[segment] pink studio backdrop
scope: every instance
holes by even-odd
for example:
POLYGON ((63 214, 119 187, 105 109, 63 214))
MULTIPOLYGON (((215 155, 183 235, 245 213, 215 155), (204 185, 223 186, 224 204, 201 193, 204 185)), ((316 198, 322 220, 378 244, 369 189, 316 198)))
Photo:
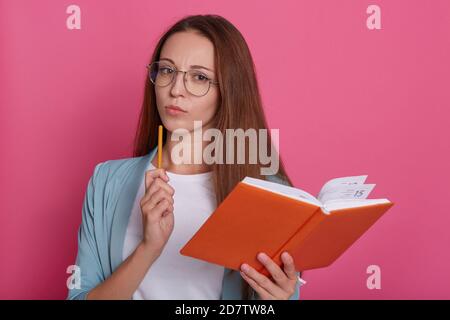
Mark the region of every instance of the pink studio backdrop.
POLYGON ((0 135, 1 164, 0 195, 0 299, 62 299, 66 297, 67 266, 74 263, 77 247, 77 230, 81 220, 81 206, 88 180, 96 163, 131 156, 132 142, 142 98, 147 64, 157 39, 168 26, 187 14, 212 13, 223 15, 238 27, 246 38, 253 53, 269 125, 280 130, 280 147, 289 172, 297 187, 317 193, 324 182, 337 176, 369 174, 368 182, 377 184, 371 198, 389 197, 396 205, 331 267, 305 272, 306 285, 302 289, 303 299, 413 299, 450 298, 450 214, 449 210, 450 116, 450 1, 353 1, 183 1, 46 1, 1 0, 0 5, 0 88, 1 92, 0 135), (367 8, 371 3, 381 7, 381 31, 366 28, 367 8), (71 3, 81 7, 81 30, 68 30, 66 9, 71 3), (381 289, 368 290, 366 267, 377 264, 381 269, 381 289))

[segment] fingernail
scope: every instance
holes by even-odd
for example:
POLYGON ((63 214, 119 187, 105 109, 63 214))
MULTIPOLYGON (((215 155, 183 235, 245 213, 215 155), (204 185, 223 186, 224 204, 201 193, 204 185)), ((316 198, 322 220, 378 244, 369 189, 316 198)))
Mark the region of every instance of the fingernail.
POLYGON ((244 264, 241 265, 241 270, 245 272, 247 272, 249 270, 249 266, 248 265, 244 263, 244 264))
POLYGON ((259 253, 258 255, 258 259, 261 261, 266 261, 267 259, 267 255, 263 253, 259 253))

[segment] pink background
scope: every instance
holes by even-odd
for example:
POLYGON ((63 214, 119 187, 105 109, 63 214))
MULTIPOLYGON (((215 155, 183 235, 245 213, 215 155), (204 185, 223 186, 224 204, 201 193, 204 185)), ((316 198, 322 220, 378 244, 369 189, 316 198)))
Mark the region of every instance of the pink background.
POLYGON ((331 267, 304 273, 307 283, 302 290, 302 299, 413 299, 450 298, 450 214, 449 210, 450 116, 450 1, 296 1, 158 1, 4 1, 0 3, 0 113, 0 188, 0 298, 61 299, 66 297, 66 267, 74 263, 77 247, 76 233, 81 219, 81 207, 87 183, 96 163, 110 159, 129 157, 142 97, 147 64, 156 41, 165 28, 186 14, 213 13, 223 15, 238 27, 246 38, 253 53, 270 128, 280 128, 280 145, 289 172, 296 186, 316 194, 325 181, 337 176, 369 174, 368 182, 378 184, 371 197, 387 197, 397 204, 386 215, 331 267), (382 30, 367 30, 366 9, 371 3, 381 6, 382 30), (71 3, 81 6, 81 30, 67 30, 66 9, 71 3), (381 267, 381 290, 368 290, 366 268, 373 263, 381 267))

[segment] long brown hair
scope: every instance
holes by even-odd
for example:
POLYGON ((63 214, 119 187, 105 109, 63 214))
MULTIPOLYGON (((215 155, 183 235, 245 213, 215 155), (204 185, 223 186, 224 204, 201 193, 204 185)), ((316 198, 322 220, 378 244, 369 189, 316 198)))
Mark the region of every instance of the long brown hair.
MULTIPOLYGON (((245 40, 237 28, 224 18, 217 15, 193 15, 184 18, 176 23, 166 31, 157 44, 152 56, 150 63, 159 60, 162 47, 168 38, 175 33, 186 31, 195 31, 207 38, 213 43, 215 50, 215 61, 220 92, 220 100, 217 112, 213 121, 215 128, 220 130, 225 138, 225 129, 267 129, 267 125, 263 109, 257 81, 253 59, 245 40)), ((156 105, 154 86, 147 76, 144 97, 135 139, 134 152, 135 157, 146 155, 157 146, 157 137, 158 125, 162 124, 156 105)), ((235 158, 233 164, 213 164, 212 169, 217 203, 220 204, 233 188, 246 176, 265 179, 260 174, 261 163, 249 164, 247 160, 244 164, 239 164, 235 158)), ((278 176, 291 184, 291 181, 286 173, 280 156, 278 176)), ((269 135, 267 149, 276 152, 275 148, 271 148, 272 143, 269 135)), ((249 146, 246 142, 245 154, 249 156, 249 146)), ((226 157, 226 151, 224 147, 224 160, 226 157)), ((164 137, 168 136, 164 128, 164 137)), ((233 157, 237 157, 236 151, 233 157)))

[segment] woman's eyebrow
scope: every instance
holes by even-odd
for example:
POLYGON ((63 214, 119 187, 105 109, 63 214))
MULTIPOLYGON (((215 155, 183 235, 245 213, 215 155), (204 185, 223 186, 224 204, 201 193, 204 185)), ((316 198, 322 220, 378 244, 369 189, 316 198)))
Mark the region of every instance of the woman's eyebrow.
POLYGON ((214 70, 211 69, 200 65, 191 65, 190 68, 196 69, 200 69, 200 68, 208 70, 214 73, 214 70))
MULTIPOLYGON (((200 68, 208 70, 212 72, 213 72, 215 71, 211 69, 200 65, 191 65, 190 68, 197 69, 202 69, 200 68)), ((168 58, 160 58, 160 60, 166 60, 170 62, 174 65, 176 65, 172 59, 168 58)))

